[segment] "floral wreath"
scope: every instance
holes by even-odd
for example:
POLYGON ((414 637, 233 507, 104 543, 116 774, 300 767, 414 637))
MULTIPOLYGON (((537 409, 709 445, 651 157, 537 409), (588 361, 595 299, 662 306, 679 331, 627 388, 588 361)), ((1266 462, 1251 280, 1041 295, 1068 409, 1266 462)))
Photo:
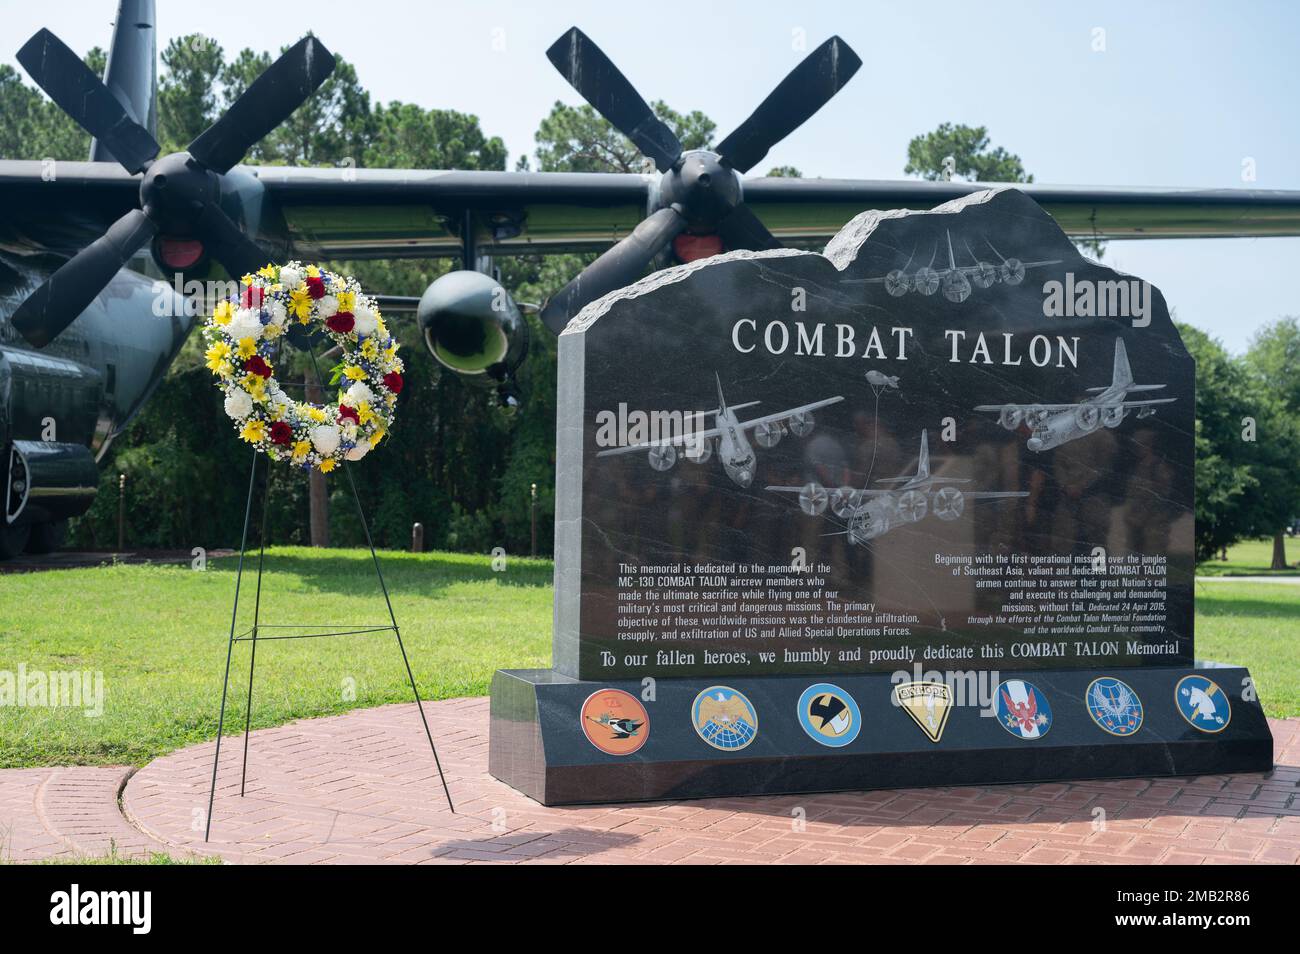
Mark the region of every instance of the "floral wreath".
POLYGON ((386 436, 393 422, 395 402, 403 386, 403 361, 396 356, 399 346, 386 327, 374 299, 363 294, 356 279, 293 261, 281 267, 270 264, 243 278, 239 298, 218 303, 203 329, 206 362, 225 396, 224 411, 234 420, 240 437, 275 460, 286 460, 305 469, 333 470, 341 460, 359 461, 386 436), (323 405, 296 401, 285 394, 275 377, 271 361, 274 343, 284 334, 290 321, 327 335, 343 352, 330 383, 340 385, 337 401, 323 405))

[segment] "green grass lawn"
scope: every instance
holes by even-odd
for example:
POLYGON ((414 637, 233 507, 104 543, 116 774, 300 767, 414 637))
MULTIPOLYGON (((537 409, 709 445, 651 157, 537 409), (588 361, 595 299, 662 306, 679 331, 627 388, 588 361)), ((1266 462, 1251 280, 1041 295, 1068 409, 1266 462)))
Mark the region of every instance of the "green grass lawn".
MULTIPOLYGON (((0 767, 58 764, 145 763, 162 753, 215 736, 234 582, 234 559, 223 559, 201 573, 186 567, 133 565, 0 576, 0 670, 102 671, 105 707, 101 717, 88 718, 76 708, 0 706, 0 767)), ((423 698, 434 699, 485 694, 496 667, 549 667, 552 611, 551 562, 511 558, 504 572, 494 573, 486 556, 387 552, 380 558, 423 698)), ((410 699, 405 670, 390 632, 332 638, 263 642, 259 645, 252 722, 257 727, 410 699)), ((1197 656, 1250 666, 1269 715, 1300 716, 1300 586, 1216 582, 1197 585, 1197 656)), ((268 552, 262 595, 262 623, 387 623, 386 610, 365 551, 276 548, 268 552)), ((236 644, 226 728, 240 732, 247 687, 249 645, 236 644)), ((252 591, 245 590, 241 629, 250 621, 252 591)))
MULTIPOLYGON (((0 670, 90 670, 103 672, 104 713, 95 719, 74 708, 0 706, 0 767, 54 764, 145 763, 163 752, 215 736, 229 630, 236 560, 210 560, 206 572, 180 566, 125 565, 0 576, 0 670)), ((493 572, 488 556, 386 552, 379 557, 422 697, 436 699, 485 694, 494 669, 550 666, 552 563, 510 557, 503 572, 493 572)), ((265 726, 367 706, 412 700, 405 670, 394 636, 390 633, 259 642, 251 723, 265 726)), ((262 623, 388 624, 387 611, 366 550, 268 549, 260 615, 262 623)), ((236 644, 226 725, 241 730, 248 675, 249 644, 236 644)), ((251 624, 252 589, 241 596, 241 630, 251 624)), ((255 581, 246 562, 245 583, 255 581)))
POLYGON ((1249 666, 1267 715, 1277 717, 1300 716, 1300 584, 1211 582, 1196 585, 1196 654, 1199 659, 1249 666))
POLYGON ((1288 537, 1286 541, 1286 558, 1290 566, 1285 570, 1271 570, 1273 543, 1271 538, 1243 541, 1228 548, 1226 561, 1210 560, 1197 565, 1196 573, 1202 576, 1300 576, 1300 539, 1288 537))

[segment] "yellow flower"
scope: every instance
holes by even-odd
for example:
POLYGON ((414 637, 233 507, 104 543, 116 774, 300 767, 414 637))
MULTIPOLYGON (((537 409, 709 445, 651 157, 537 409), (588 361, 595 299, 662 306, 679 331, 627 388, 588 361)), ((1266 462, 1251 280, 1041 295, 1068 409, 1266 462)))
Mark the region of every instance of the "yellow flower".
POLYGON ((257 274, 262 277, 269 279, 276 279, 279 270, 272 264, 267 264, 258 270, 257 274))
POLYGON ((371 360, 378 358, 378 348, 372 338, 367 338, 360 349, 363 356, 371 360))
POLYGON ((206 365, 212 373, 219 373, 222 365, 228 365, 227 359, 231 352, 230 346, 223 341, 216 341, 205 351, 206 365))
POLYGON ((319 465, 320 472, 327 473, 333 470, 336 465, 336 460, 329 458, 322 460, 319 465))
POLYGON ((358 366, 353 365, 345 368, 344 373, 347 378, 358 381, 363 380, 367 377, 364 370, 358 366))
POLYGON ((253 274, 245 274, 241 279, 242 283, 247 286, 251 286, 253 283, 253 274))
POLYGON ((315 265, 308 265, 305 270, 308 277, 321 277, 320 269, 315 265))
POLYGON ((224 361, 214 370, 218 375, 223 378, 229 377, 233 372, 233 367, 229 361, 224 361))
POLYGON ((355 292, 348 290, 337 293, 336 297, 338 304, 338 310, 341 312, 353 312, 355 308, 355 292))
POLYGON ((256 344, 253 338, 249 337, 240 339, 237 344, 237 354, 242 359, 247 359, 256 354, 256 344))
POLYGON ((362 401, 357 408, 359 423, 363 425, 375 419, 375 415, 368 402, 362 401))
POLYGON ((296 462, 301 462, 311 450, 311 445, 309 441, 303 440, 299 440, 294 443, 292 450, 292 459, 296 462))
POLYGON ((396 342, 393 345, 385 349, 383 353, 386 361, 390 362, 394 359, 397 349, 396 342))
POLYGON ((224 326, 228 324, 233 316, 234 312, 234 308, 230 301, 221 301, 214 307, 213 320, 217 325, 224 326))
POLYGON ((382 425, 377 428, 370 438, 370 443, 373 450, 386 435, 386 431, 382 425))
POLYGON ((265 423, 261 419, 255 418, 250 418, 245 424, 240 433, 241 438, 250 443, 256 443, 265 439, 266 435, 265 423))
POLYGON ((311 305, 311 299, 304 282, 290 292, 289 312, 303 324, 308 324, 311 305))
POLYGON ((388 334, 385 324, 382 319, 377 316, 377 334, 381 337, 386 337, 388 334))
POLYGON ((273 340, 282 334, 282 327, 273 323, 268 323, 263 330, 263 334, 266 339, 273 340))
POLYGON ((310 419, 318 423, 323 423, 327 420, 327 416, 324 410, 318 407, 313 406, 308 409, 307 413, 310 419))
POLYGON ((252 374, 248 374, 240 382, 242 387, 247 391, 254 401, 260 402, 264 402, 266 396, 265 387, 265 379, 258 375, 252 374))

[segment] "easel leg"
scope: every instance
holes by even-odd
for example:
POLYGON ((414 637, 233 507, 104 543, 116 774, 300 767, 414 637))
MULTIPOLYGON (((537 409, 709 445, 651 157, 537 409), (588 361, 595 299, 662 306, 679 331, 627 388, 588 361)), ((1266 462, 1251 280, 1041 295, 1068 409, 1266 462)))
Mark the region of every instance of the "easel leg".
POLYGON ((357 508, 376 572, 386 603, 394 631, 425 732, 433 755, 440 779, 451 813, 455 813, 454 805, 441 764, 409 661, 391 603, 389 595, 376 554, 366 518, 355 484, 351 469, 345 466, 344 468, 357 508))
POLYGON ((267 517, 269 506, 269 497, 270 467, 268 462, 264 484, 264 502, 259 541, 259 555, 257 581, 255 593, 255 609, 253 625, 251 634, 252 640, 251 644, 245 731, 244 736, 240 796, 244 796, 245 790, 249 735, 251 722, 251 709, 260 612, 260 594, 263 574, 266 537, 267 517))
POLYGON ((251 509, 258 458, 258 452, 254 449, 250 473, 248 495, 237 572, 236 585, 223 687, 211 783, 208 809, 205 821, 205 843, 209 840, 221 743, 224 724, 224 712, 226 707, 229 677, 237 617, 243 563, 251 514, 251 509))

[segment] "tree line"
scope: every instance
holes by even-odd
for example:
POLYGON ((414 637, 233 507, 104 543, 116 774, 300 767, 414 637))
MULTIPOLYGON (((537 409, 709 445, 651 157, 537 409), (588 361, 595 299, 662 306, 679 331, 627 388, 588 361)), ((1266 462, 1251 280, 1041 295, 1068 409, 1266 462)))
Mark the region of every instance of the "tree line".
MULTIPOLYGON (((549 553, 554 532, 555 338, 533 317, 529 317, 532 347, 519 376, 526 398, 518 409, 499 408, 489 393, 465 385, 432 361, 411 320, 394 321, 407 367, 397 423, 383 451, 354 464, 377 546, 406 547, 415 522, 423 524, 426 547, 484 552, 500 545, 509 553, 527 553, 531 538, 535 484, 538 551, 549 553)), ((192 336, 141 413, 111 447, 101 467, 101 490, 92 509, 70 528, 73 545, 107 549, 117 543, 118 475, 125 475, 126 543, 135 549, 239 545, 250 454, 224 416, 202 358, 199 335, 192 336)), ((1300 451, 1300 325, 1285 318, 1259 334, 1247 355, 1236 358, 1200 330, 1180 325, 1184 340, 1197 360, 1197 556, 1205 560, 1242 537, 1275 535, 1275 560, 1284 560, 1283 532, 1300 510, 1300 477, 1294 464, 1300 451)), ((338 56, 335 71, 304 106, 251 150, 245 161, 258 164, 505 170, 509 155, 501 138, 485 134, 476 115, 398 102, 374 103, 352 64, 338 56)), ((158 137, 165 152, 180 150, 220 115, 272 61, 273 53, 245 48, 231 55, 208 37, 195 34, 171 40, 163 52, 158 91, 158 137)), ((516 158, 515 170, 645 172, 647 163, 633 145, 587 105, 555 103, 536 131, 534 153, 516 158)), ((7 65, 0 65, 0 158, 85 159, 90 140, 67 116, 7 65)), ((946 123, 909 143, 905 173, 931 179, 951 177, 1006 182, 1032 182, 1019 157, 989 143, 987 129, 946 123)), ((502 284, 520 301, 541 302, 592 259, 591 255, 499 257, 502 284)), ((286 468, 272 468, 267 538, 280 543, 312 542, 310 484, 286 468)), ((358 278, 366 289, 414 296, 456 263, 434 259, 321 263, 358 278)), ((362 545, 362 529, 343 481, 327 481, 323 518, 332 545, 362 545)), ((680 114, 661 101, 651 104, 688 149, 712 147, 717 125, 700 111, 680 114)), ((101 76, 106 55, 95 47, 84 59, 101 76)), ((781 165, 767 175, 800 176, 800 170, 781 165)), ((1102 243, 1085 240, 1080 247, 1099 257, 1102 243)))

